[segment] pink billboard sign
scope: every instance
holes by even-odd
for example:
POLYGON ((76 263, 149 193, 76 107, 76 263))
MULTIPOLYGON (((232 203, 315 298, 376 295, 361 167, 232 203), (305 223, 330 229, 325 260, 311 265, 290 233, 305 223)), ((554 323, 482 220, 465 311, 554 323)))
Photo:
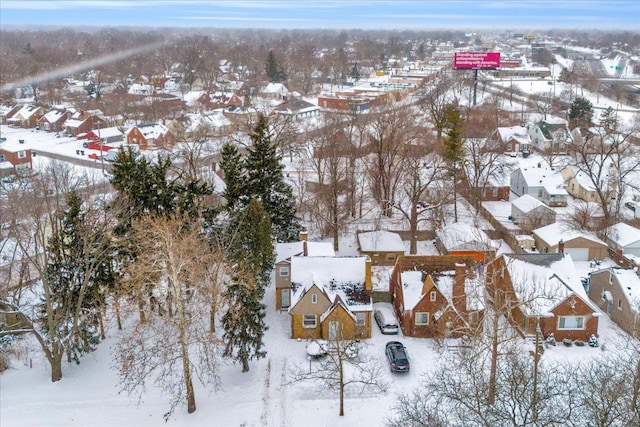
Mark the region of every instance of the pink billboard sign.
POLYGON ((500 52, 456 52, 454 59, 454 68, 459 69, 492 69, 499 68, 500 64, 500 52))

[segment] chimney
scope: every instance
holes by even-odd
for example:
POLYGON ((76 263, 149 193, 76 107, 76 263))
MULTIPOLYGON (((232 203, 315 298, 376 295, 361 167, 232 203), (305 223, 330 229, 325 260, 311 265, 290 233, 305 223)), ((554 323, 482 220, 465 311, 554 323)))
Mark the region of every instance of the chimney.
POLYGON ((452 292, 452 302, 455 309, 460 313, 466 313, 467 309, 466 294, 465 288, 466 270, 466 265, 463 263, 455 263, 455 274, 453 287, 452 292))
POLYGON ((365 262, 365 290, 370 291, 372 290, 372 265, 371 260, 369 256, 367 256, 365 262))
POLYGON ((308 239, 308 233, 305 231, 300 231, 299 234, 299 240, 302 241, 307 241, 308 239))
POLYGON ((558 244, 558 253, 564 253, 564 241, 561 239, 558 244))

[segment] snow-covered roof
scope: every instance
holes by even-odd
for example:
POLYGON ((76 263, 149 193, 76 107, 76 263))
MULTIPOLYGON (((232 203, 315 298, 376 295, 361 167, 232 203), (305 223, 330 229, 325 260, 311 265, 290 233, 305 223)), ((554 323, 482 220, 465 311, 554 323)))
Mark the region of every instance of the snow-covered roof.
POLYGON ((512 205, 524 213, 528 213, 534 210, 540 206, 547 206, 543 202, 527 194, 526 194, 512 201, 512 205))
POLYGON ((485 232, 469 224, 457 222, 436 231, 437 236, 444 246, 448 251, 457 250, 485 251, 490 250, 494 250, 498 247, 488 236, 485 232))
POLYGON ((315 285, 329 296, 330 301, 334 303, 338 295, 349 310, 372 310, 371 296, 365 295, 366 269, 366 257, 326 257, 292 256, 291 261, 291 272, 292 292, 291 307, 295 306, 298 301, 311 286, 315 285))
POLYGON ((405 310, 412 310, 423 296, 423 282, 422 277, 423 273, 420 271, 406 271, 401 273, 401 281, 403 288, 402 290, 403 294, 403 303, 405 310))
POLYGON ((149 123, 145 124, 140 124, 129 129, 126 133, 127 135, 135 128, 137 128, 147 140, 150 139, 155 139, 162 135, 164 135, 168 132, 168 128, 162 124, 158 123, 149 123))
POLYGON ((186 103, 187 106, 192 107, 196 105, 198 100, 202 95, 206 94, 206 91, 198 90, 196 91, 190 91, 184 94, 183 99, 186 103))
POLYGON ((271 93, 275 94, 280 93, 286 93, 288 92, 286 87, 281 83, 270 83, 264 87, 261 92, 266 93, 271 93))
POLYGON ((362 252, 405 252, 405 247, 400 236, 397 233, 381 230, 377 231, 365 232, 358 234, 358 241, 362 252))
POLYGON ((556 245, 562 239, 565 243, 578 238, 583 238, 606 247, 606 243, 593 234, 575 229, 567 226, 561 222, 557 222, 542 227, 535 230, 532 232, 545 242, 552 246, 556 245))
POLYGON ((569 195, 564 188, 564 181, 559 172, 550 170, 545 168, 520 168, 521 173, 528 187, 543 187, 549 194, 558 195, 569 195))
POLYGON ((73 128, 77 128, 81 125, 86 121, 86 119, 82 120, 74 119, 67 119, 64 124, 66 126, 64 127, 73 128))
MULTIPOLYGON (((302 255, 304 251, 304 242, 298 241, 299 242, 285 243, 276 243, 276 263, 280 262, 296 255, 302 255)), ((335 256, 335 251, 331 242, 315 242, 307 241, 307 257, 331 257, 335 256)))
POLYGON ((636 270, 628 269, 612 268, 611 270, 614 274, 614 276, 622 291, 622 292, 628 300, 633 310, 640 314, 640 277, 636 270))
POLYGON ((62 110, 51 110, 42 117, 42 118, 50 123, 54 123, 58 121, 62 116, 66 115, 66 112, 62 110))
POLYGON ((607 235, 609 240, 610 240, 620 247, 623 248, 631 246, 636 247, 640 247, 640 230, 625 223, 621 222, 612 226, 607 229, 607 235))
POLYGON ((26 120, 27 119, 32 116, 35 112, 39 110, 39 109, 40 108, 35 105, 26 105, 20 109, 14 116, 13 119, 14 119, 18 116, 19 116, 26 120))
POLYGON ((590 301, 582 284, 570 254, 555 253, 557 254, 538 254, 504 255, 504 260, 510 276, 514 291, 522 309, 529 316, 548 316, 557 305, 573 295, 579 298, 591 308, 594 312, 599 313, 598 308, 590 301))
POLYGON ((122 136, 123 134, 121 130, 116 126, 112 126, 114 127, 103 128, 101 129, 97 129, 93 132, 101 138, 108 138, 116 136, 122 136))
POLYGON ((531 144, 531 140, 530 136, 526 127, 522 126, 513 126, 509 127, 498 127, 497 129, 501 139, 504 143, 512 139, 516 140, 519 144, 531 144))

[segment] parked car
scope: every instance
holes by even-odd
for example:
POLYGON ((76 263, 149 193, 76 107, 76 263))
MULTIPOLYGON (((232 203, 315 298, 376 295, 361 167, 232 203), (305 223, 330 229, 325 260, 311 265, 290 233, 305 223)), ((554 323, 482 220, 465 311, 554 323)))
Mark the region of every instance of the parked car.
POLYGON ((397 341, 391 341, 386 344, 386 355, 389 362, 391 371, 394 372, 409 372, 410 368, 410 363, 407 354, 406 349, 403 344, 397 341))
POLYGON ((392 310, 386 307, 382 306, 376 306, 374 313, 374 318, 382 334, 398 334, 399 328, 398 322, 393 314, 392 310))

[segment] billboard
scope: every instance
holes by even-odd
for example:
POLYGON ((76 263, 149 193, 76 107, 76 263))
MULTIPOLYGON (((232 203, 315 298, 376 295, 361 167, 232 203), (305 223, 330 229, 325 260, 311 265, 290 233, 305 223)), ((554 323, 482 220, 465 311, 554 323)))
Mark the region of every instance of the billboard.
POLYGON ((500 52, 456 52, 454 59, 454 68, 459 69, 494 69, 500 66, 500 52))

